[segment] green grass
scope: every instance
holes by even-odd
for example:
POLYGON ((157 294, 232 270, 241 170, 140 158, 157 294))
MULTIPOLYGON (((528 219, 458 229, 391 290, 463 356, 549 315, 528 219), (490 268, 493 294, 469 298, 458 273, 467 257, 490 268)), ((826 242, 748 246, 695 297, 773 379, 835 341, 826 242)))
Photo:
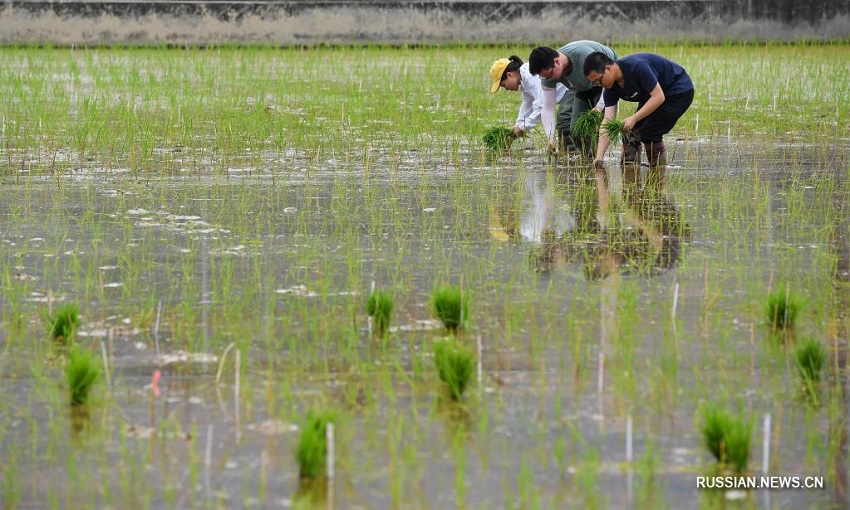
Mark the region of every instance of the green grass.
POLYGON ((507 150, 509 147, 513 139, 513 130, 510 128, 502 126, 495 126, 488 129, 483 136, 483 141, 485 145, 489 150, 498 152, 507 150))
POLYGON ((703 443, 722 468, 729 468, 738 473, 743 473, 747 471, 750 454, 750 446, 753 424, 752 420, 741 415, 735 416, 715 404, 710 403, 703 406, 701 411, 703 443))
POLYGON ((375 331, 379 334, 385 334, 389 329, 392 313, 394 306, 394 302, 392 294, 388 292, 379 290, 373 290, 369 297, 366 306, 367 314, 374 319, 375 331))
POLYGON ((92 390, 102 374, 95 356, 77 347, 72 347, 68 354, 68 359, 65 369, 65 374, 68 387, 70 404, 73 406, 81 406, 89 403, 91 396, 92 390))
POLYGON ((316 479, 326 476, 328 447, 327 442, 327 424, 336 423, 338 418, 338 413, 334 411, 318 411, 310 410, 307 415, 302 425, 296 451, 296 458, 299 468, 299 474, 302 479, 316 479))
POLYGON ((768 323, 772 330, 790 329, 794 326, 797 317, 803 305, 801 300, 788 288, 777 288, 768 295, 765 310, 768 323))
POLYGON ((464 327, 464 323, 468 321, 469 313, 469 298, 468 293, 464 293, 460 287, 452 286, 442 286, 434 289, 431 296, 430 302, 433 313, 442 323, 445 328, 450 331, 456 331, 464 327))
POLYGON ((433 345, 434 362, 438 372, 439 379, 446 384, 450 398, 457 401, 462 400, 465 392, 471 381, 475 370, 476 362, 475 352, 470 348, 452 338, 441 341, 435 341, 433 345))
POLYGON ((74 303, 66 303, 57 309, 55 313, 48 318, 51 339, 58 342, 63 342, 70 343, 73 339, 75 333, 80 324, 78 306, 74 303))

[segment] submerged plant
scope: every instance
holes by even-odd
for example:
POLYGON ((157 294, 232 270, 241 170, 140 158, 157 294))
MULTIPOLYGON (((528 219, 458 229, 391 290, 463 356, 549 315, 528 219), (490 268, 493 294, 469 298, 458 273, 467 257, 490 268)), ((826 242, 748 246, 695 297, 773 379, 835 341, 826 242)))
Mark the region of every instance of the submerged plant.
POLYGON ((441 321, 445 328, 451 331, 455 331, 463 328, 463 322, 467 320, 469 311, 469 302, 468 295, 465 295, 459 287, 452 286, 436 287, 431 295, 431 306, 433 311, 437 318, 441 321))
POLYGON ((302 479, 314 479, 324 476, 326 471, 328 449, 327 438, 327 425, 336 422, 337 414, 333 411, 309 411, 302 427, 296 452, 296 457, 299 467, 299 474, 302 479))
POLYGON ((619 141, 624 134, 625 130, 624 122, 620 120, 614 119, 610 119, 601 126, 608 136, 612 143, 619 141))
POLYGON ((69 353, 68 361, 65 367, 65 374, 69 389, 70 403, 73 406, 79 406, 87 404, 90 398, 92 388, 100 377, 100 370, 94 357, 89 353, 78 348, 72 348, 69 353))
POLYGON ((824 348, 821 343, 813 339, 809 338, 798 346, 795 350, 795 357, 799 374, 807 385, 816 383, 821 380, 821 373, 825 365, 827 356, 824 348))
POLYGON ((452 339, 444 341, 438 341, 433 343, 434 360, 440 380, 446 383, 451 400, 461 400, 466 389, 471 381, 475 368, 476 361, 474 353, 471 348, 459 343, 452 339))
POLYGON ((702 434, 705 445, 721 466, 730 468, 739 473, 746 472, 750 453, 750 442, 752 430, 752 420, 741 415, 733 416, 715 404, 706 404, 702 410, 702 434))
POLYGON ((71 340, 79 325, 79 317, 78 306, 73 303, 67 303, 62 306, 48 319, 50 330, 50 336, 54 341, 67 342, 71 340))
POLYGON ((586 140, 590 140, 594 143, 597 140, 602 119, 602 113, 595 109, 591 109, 582 113, 576 120, 571 129, 571 132, 574 139, 586 140))
POLYGON ((376 330, 379 334, 384 334, 389 328, 392 312, 394 307, 393 296, 388 292, 377 290, 373 290, 369 297, 366 307, 368 315, 374 319, 376 330))
POLYGON ((514 138, 512 129, 504 126, 495 126, 488 129, 483 136, 483 141, 487 148, 493 151, 505 151, 510 145, 514 138))
POLYGON ((776 289, 768 295, 767 304, 765 310, 768 317, 768 322, 773 330, 792 328, 802 305, 801 301, 787 288, 785 289, 776 289))

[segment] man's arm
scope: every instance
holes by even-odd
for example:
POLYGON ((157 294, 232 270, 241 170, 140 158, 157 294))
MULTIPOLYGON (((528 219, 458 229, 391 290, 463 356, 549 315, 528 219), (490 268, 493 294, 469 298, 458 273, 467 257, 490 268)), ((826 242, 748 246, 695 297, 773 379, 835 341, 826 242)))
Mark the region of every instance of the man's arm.
POLYGON ((593 164, 594 168, 604 168, 604 156, 610 144, 610 139, 608 134, 604 127, 607 122, 616 118, 618 110, 618 106, 616 103, 612 106, 605 107, 604 116, 599 131, 596 155, 593 164))
POLYGON ((660 84, 656 82, 655 86, 650 93, 650 99, 638 110, 632 115, 624 119, 624 125, 627 130, 632 130, 637 122, 647 117, 661 106, 665 100, 665 96, 660 84))

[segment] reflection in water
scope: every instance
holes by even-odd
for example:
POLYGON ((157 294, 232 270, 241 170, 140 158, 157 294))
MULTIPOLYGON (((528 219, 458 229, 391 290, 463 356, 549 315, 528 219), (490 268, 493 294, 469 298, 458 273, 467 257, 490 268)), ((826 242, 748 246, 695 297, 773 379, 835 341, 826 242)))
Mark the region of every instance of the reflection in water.
POLYGON ((690 238, 690 227, 685 223, 677 206, 665 190, 666 178, 663 168, 650 168, 641 179, 640 169, 609 175, 601 170, 586 175, 564 172, 528 174, 522 181, 522 203, 518 208, 503 207, 492 216, 491 231, 496 239, 515 240, 530 244, 529 263, 534 271, 543 274, 575 264, 579 265, 589 280, 601 280, 616 272, 623 274, 652 274, 673 267, 681 255, 682 242, 690 238))
POLYGON ((682 242, 690 239, 690 228, 684 221, 676 204, 666 193, 666 175, 663 167, 651 167, 641 179, 640 169, 624 169, 621 178, 621 186, 619 190, 610 183, 618 176, 610 176, 603 170, 596 171, 595 179, 603 234, 599 242, 591 245, 584 251, 585 257, 583 268, 585 276, 591 280, 601 280, 616 272, 624 273, 652 274, 674 267, 681 255, 682 242))

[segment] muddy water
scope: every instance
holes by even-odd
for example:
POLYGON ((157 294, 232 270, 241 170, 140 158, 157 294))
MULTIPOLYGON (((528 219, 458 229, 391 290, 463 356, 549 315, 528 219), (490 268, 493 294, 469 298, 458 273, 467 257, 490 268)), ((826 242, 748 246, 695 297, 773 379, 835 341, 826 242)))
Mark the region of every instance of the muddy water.
POLYGON ((0 226, 4 275, 0 369, 5 382, 0 417, 5 473, 4 502, 13 506, 284 507, 297 505, 299 483, 293 453, 300 413, 316 405, 343 409, 334 492, 327 496, 337 508, 524 507, 698 508, 718 504, 789 508, 846 506, 846 400, 830 396, 843 381, 831 375, 818 408, 801 397, 789 348, 770 340, 762 320, 766 290, 790 282, 808 302, 794 333, 845 349, 848 242, 846 149, 839 145, 760 144, 753 141, 696 139, 669 143, 672 163, 666 174, 622 172, 612 160, 606 172, 595 173, 574 162, 552 162, 533 149, 508 157, 483 157, 476 147, 461 148, 461 170, 421 171, 422 167, 454 168, 424 150, 373 162, 370 169, 332 158, 309 174, 269 167, 211 177, 194 174, 147 179, 94 169, 54 178, 10 177, 0 189, 0 226), (711 459, 700 443, 697 408, 704 400, 735 404, 754 417, 751 473, 762 474, 764 418, 771 417, 769 474, 825 477, 825 489, 730 493, 696 490, 696 476, 712 473, 711 459), (462 408, 441 399, 429 354, 431 341, 444 335, 427 312, 428 294, 436 283, 460 283, 474 297, 467 343, 482 345, 482 381, 462 408), (80 343, 109 359, 112 388, 81 422, 71 419, 64 403, 59 357, 47 341, 42 316, 65 300, 81 303, 80 343), (385 345, 371 338, 362 305, 373 281, 396 294, 394 327, 385 345), (232 345, 239 350, 242 364, 236 393, 232 345), (154 370, 161 372, 158 397, 151 386, 154 370))

